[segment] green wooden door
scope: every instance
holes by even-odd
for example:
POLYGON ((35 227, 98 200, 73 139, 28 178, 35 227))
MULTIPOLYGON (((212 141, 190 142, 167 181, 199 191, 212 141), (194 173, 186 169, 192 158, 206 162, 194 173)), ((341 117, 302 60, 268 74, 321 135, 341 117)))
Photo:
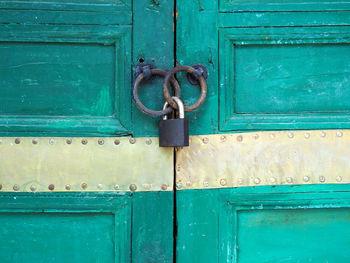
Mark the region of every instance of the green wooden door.
MULTIPOLYGON (((349 75, 350 1, 208 0, 190 1, 178 0, 132 0, 24 1, 0 1, 0 113, 0 262, 259 262, 349 262, 350 228, 350 132, 349 75), (185 115, 190 121, 190 147, 174 149, 158 148, 157 121, 140 113, 130 98, 136 64, 147 61, 164 70, 179 65, 204 64, 209 71, 207 100, 199 110, 185 115)), ((154 79, 139 94, 143 102, 152 109, 160 109, 164 102, 161 79, 154 79)), ((186 105, 197 101, 199 88, 188 84, 185 75, 177 73, 186 105)))
MULTIPOLYGON (((179 64, 203 63, 208 69, 208 100, 198 111, 187 115, 191 123, 191 146, 177 151, 176 175, 177 235, 176 252, 177 262, 346 262, 350 260, 350 255, 347 248, 350 244, 349 153, 344 147, 349 147, 348 134, 350 110, 349 100, 350 12, 350 1, 291 1, 207 0, 193 1, 177 0, 176 59, 179 64)), ((185 77, 178 76, 183 86, 183 96, 189 104, 198 97, 198 90, 185 83, 185 77)))
MULTIPOLYGON (((162 150, 157 147, 157 125, 137 110, 131 99, 131 89, 135 66, 145 60, 165 69, 174 66, 173 1, 93 0, 32 1, 21 0, 17 1, 0 1, 0 152, 0 262, 158 262, 173 262, 173 149, 162 150)), ((147 92, 139 91, 147 106, 155 108, 163 105, 162 93, 155 81, 153 85, 148 85, 147 92)))

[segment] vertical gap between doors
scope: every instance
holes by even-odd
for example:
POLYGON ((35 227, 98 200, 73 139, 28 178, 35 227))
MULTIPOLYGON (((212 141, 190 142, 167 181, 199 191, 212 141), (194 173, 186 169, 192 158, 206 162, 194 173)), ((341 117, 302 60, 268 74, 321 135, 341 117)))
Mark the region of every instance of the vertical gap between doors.
MULTIPOLYGON (((176 188, 176 148, 174 148, 174 152, 173 157, 174 155, 173 166, 173 191, 174 195, 173 212, 173 263, 177 263, 177 252, 176 248, 177 244, 177 232, 178 228, 177 223, 177 200, 176 193, 177 195, 176 188)), ((177 48, 177 0, 174 0, 173 13, 173 23, 174 43, 173 50, 174 60, 173 58, 175 68, 177 65, 177 58, 176 54, 177 48)))

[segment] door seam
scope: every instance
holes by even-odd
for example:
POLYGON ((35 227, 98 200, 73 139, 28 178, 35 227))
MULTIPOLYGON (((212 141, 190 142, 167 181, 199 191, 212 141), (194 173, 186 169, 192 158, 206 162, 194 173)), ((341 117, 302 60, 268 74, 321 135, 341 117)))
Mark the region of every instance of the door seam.
MULTIPOLYGON (((177 218, 177 199, 176 178, 176 148, 174 148, 173 151, 173 157, 174 155, 173 162, 173 212, 173 263, 177 263, 177 235, 178 231, 177 218)), ((173 66, 176 67, 177 65, 177 52, 176 54, 177 48, 177 0, 174 0, 173 11, 173 31, 174 35, 173 50, 173 59, 174 63, 173 66)))

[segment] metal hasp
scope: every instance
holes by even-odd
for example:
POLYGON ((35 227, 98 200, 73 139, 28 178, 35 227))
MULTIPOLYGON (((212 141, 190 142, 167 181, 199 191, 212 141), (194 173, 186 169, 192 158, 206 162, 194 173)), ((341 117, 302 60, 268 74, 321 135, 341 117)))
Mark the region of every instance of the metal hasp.
MULTIPOLYGON (((159 147, 178 147, 189 146, 189 124, 188 120, 184 118, 184 106, 181 100, 177 97, 173 97, 177 104, 179 109, 179 119, 168 119, 166 114, 163 119, 159 121, 159 147)), ((167 108, 169 104, 166 102, 163 108, 167 108)))
POLYGON ((186 74, 188 80, 191 85, 200 85, 199 81, 198 80, 200 76, 204 76, 202 77, 206 80, 208 77, 208 71, 206 67, 204 65, 200 64, 195 64, 191 66, 195 69, 195 72, 191 74, 189 73, 186 74))
POLYGON ((326 130, 320 131, 314 130, 312 131, 285 131, 246 133, 194 136, 190 137, 190 147, 178 148, 176 152, 176 185, 178 190, 191 189, 256 186, 267 185, 292 185, 315 184, 329 184, 350 183, 350 130, 326 130))

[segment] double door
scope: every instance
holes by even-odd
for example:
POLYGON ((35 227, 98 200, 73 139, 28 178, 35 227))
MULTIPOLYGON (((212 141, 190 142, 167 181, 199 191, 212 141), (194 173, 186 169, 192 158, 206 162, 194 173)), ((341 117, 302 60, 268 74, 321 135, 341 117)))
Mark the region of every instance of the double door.
MULTIPOLYGON (((350 105, 349 101, 350 55, 350 2, 346 1, 210 0, 189 1, 179 0, 106 0, 50 1, 0 1, 0 131, 1 135, 0 148, 0 248, 1 262, 239 262, 345 262, 349 260, 350 229, 349 156, 350 105), (190 147, 176 148, 158 148, 158 119, 150 117, 139 111, 132 99, 132 89, 136 66, 145 62, 165 71, 179 65, 203 64, 208 71, 206 101, 199 109, 185 114, 190 123, 190 147)), ((141 84, 138 95, 146 107, 156 110, 163 108, 162 78, 155 78, 141 84)), ((176 76, 181 88, 181 96, 187 106, 196 102, 200 94, 199 86, 189 84, 186 74, 180 73, 176 76)))

